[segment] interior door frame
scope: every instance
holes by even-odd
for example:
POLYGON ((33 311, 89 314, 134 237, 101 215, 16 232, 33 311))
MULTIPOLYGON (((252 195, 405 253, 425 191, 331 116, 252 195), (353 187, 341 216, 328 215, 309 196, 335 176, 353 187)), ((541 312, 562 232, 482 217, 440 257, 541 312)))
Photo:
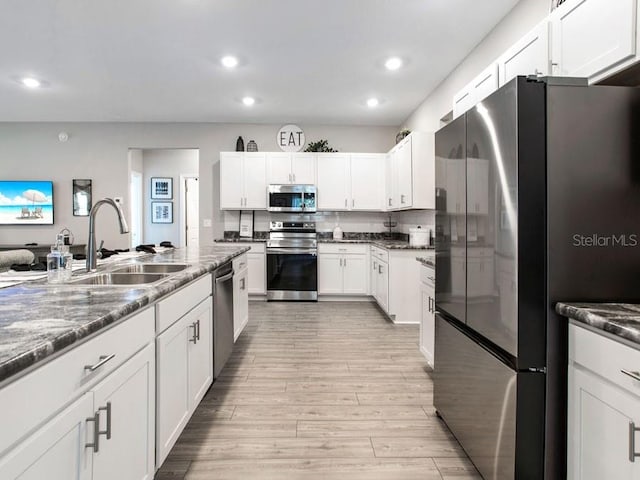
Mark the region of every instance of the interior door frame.
MULTIPOLYGON (((180 246, 187 246, 186 225, 187 218, 186 203, 186 180, 191 178, 195 178, 199 181, 199 175, 196 173, 189 174, 181 174, 180 177, 180 246)), ((199 220, 198 222, 198 229, 199 227, 199 220)), ((199 206, 199 200, 198 202, 198 208, 199 206)))

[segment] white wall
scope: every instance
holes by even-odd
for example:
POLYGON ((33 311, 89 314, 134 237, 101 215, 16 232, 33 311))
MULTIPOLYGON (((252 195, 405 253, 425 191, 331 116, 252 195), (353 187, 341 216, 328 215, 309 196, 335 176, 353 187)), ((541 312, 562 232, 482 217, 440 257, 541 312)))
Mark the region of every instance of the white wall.
POLYGON ((549 12, 550 4, 549 0, 521 0, 512 10, 445 79, 406 120, 403 128, 428 132, 433 132, 441 128, 440 119, 452 110, 452 97, 514 43, 546 17, 549 12))
MULTIPOLYGON (((126 212, 129 195, 129 149, 184 148, 199 149, 200 204, 200 232, 201 244, 206 245, 223 233, 223 217, 219 209, 219 151, 235 151, 236 138, 241 134, 246 143, 252 139, 256 141, 260 151, 277 151, 276 134, 282 125, 187 123, 0 123, 0 178, 13 179, 49 179, 54 181, 55 209, 55 224, 51 226, 0 226, 0 243, 20 243, 35 242, 45 244, 54 242, 56 232, 67 226, 75 233, 76 243, 85 243, 88 230, 88 217, 72 217, 72 178, 91 178, 94 202, 106 196, 119 196, 124 198, 126 212), (61 130, 69 133, 69 140, 64 143, 58 142, 58 134, 61 130), (212 219, 212 227, 202 227, 202 219, 212 219)), ((396 127, 326 126, 310 126, 302 124, 307 140, 328 139, 330 145, 341 151, 372 152, 386 152, 395 144, 396 127)), ((119 234, 115 212, 110 212, 105 208, 98 213, 97 236, 112 248, 128 248, 130 238, 119 234)))
POLYGON ((158 244, 163 241, 169 241, 177 247, 183 246, 180 240, 180 213, 182 209, 182 203, 180 183, 180 175, 187 175, 198 176, 199 170, 199 151, 195 149, 146 149, 141 151, 143 156, 143 196, 144 206, 143 221, 144 227, 142 239, 145 244, 158 244), (173 179, 172 204, 173 202, 173 223, 169 224, 151 223, 151 210, 152 204, 150 183, 152 177, 169 177, 173 179))

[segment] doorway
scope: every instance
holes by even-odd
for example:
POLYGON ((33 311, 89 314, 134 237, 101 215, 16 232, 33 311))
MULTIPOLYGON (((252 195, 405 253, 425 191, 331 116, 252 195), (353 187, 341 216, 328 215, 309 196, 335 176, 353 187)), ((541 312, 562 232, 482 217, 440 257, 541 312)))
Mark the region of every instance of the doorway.
POLYGON ((199 244, 199 178, 195 175, 181 175, 181 194, 183 209, 181 216, 181 244, 187 246, 193 246, 197 247, 199 244))

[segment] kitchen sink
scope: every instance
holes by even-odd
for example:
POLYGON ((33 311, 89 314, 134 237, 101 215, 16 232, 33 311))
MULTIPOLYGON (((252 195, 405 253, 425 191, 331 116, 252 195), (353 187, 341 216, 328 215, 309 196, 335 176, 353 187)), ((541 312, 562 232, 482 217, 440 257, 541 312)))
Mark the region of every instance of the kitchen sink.
POLYGON ((70 283, 74 284, 91 285, 135 285, 155 283, 167 277, 166 275, 159 273, 117 273, 104 273, 81 278, 70 283))
POLYGON ((131 273, 154 274, 166 274, 179 272, 190 266, 187 264, 163 263, 140 263, 138 264, 134 264, 128 265, 115 269, 114 272, 119 273, 131 273))

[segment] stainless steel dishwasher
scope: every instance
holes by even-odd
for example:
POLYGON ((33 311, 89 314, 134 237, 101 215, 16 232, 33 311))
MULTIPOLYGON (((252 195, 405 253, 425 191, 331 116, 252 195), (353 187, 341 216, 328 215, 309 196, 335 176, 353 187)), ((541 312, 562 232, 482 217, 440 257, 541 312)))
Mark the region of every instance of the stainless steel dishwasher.
POLYGON ((233 277, 234 273, 231 262, 220 267, 214 271, 213 280, 213 342, 214 348, 213 355, 214 361, 213 365, 214 379, 218 377, 221 371, 232 352, 234 340, 233 315, 233 277))

